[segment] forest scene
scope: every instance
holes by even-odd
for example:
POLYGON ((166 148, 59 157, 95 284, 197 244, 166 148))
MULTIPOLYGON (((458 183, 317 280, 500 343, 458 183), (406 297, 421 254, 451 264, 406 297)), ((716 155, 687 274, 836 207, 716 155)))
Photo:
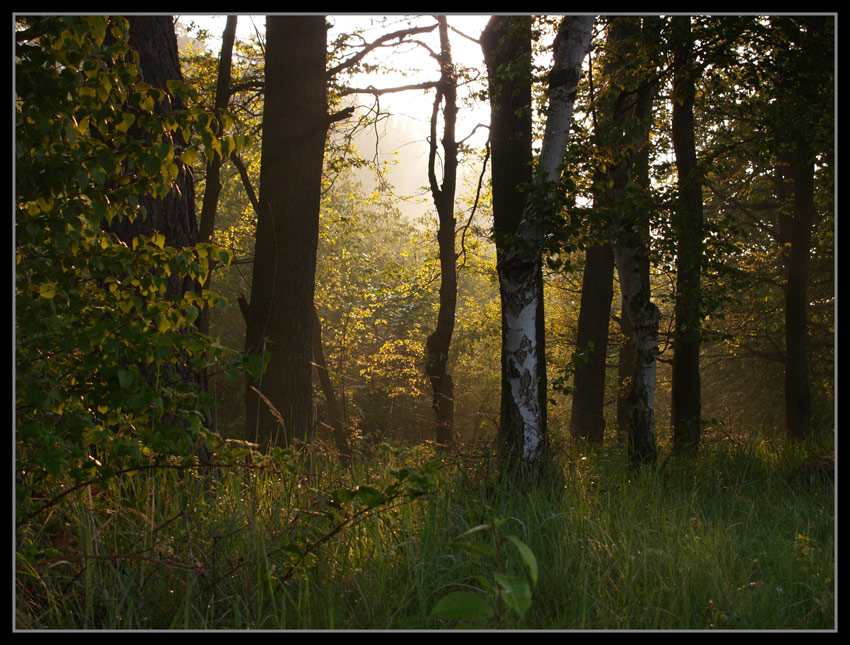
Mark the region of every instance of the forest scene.
POLYGON ((14 14, 14 251, 13 630, 346 630, 385 631, 604 630, 837 631, 836 541, 836 14, 670 15, 52 15, 14 14))

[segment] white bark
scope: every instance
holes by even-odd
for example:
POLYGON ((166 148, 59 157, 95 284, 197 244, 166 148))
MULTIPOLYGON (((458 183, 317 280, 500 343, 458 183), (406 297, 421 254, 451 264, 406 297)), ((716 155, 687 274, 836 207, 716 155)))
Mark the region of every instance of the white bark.
POLYGON ((547 191, 546 200, 529 200, 518 229, 518 241, 509 252, 500 272, 504 317, 504 348, 511 399, 517 412, 516 421, 522 424, 522 459, 529 464, 542 460, 546 448, 546 431, 539 393, 539 388, 545 365, 538 351, 537 332, 541 295, 536 287, 535 273, 539 263, 547 223, 552 213, 535 211, 534 203, 552 204, 552 187, 559 179, 566 152, 575 99, 583 61, 588 53, 594 16, 564 16, 553 45, 554 61, 549 78, 549 102, 546 126, 534 189, 547 191))
POLYGON ((614 243, 615 259, 623 302, 623 309, 631 324, 634 344, 634 372, 628 402, 629 432, 629 454, 634 463, 654 462, 655 456, 655 435, 654 402, 656 382, 656 369, 658 350, 658 330, 660 311, 650 300, 641 283, 639 268, 640 248, 633 240, 625 239, 614 243))

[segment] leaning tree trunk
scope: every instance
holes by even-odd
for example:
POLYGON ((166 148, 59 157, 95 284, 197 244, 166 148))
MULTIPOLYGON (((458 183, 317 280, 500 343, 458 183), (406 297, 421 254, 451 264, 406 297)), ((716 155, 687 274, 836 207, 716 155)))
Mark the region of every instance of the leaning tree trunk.
MULTIPOLYGON (((541 397, 541 385, 545 386, 545 358, 540 340, 543 321, 543 299, 541 273, 541 252, 552 216, 554 188, 559 182, 567 145, 582 63, 588 51, 594 18, 590 16, 565 16, 561 22, 554 44, 554 64, 549 76, 549 107, 538 169, 533 179, 531 198, 527 199, 509 243, 503 238, 502 252, 497 259, 502 301, 503 342, 502 347, 503 383, 506 387, 506 397, 500 429, 503 464, 533 474, 542 474, 547 470, 549 458, 545 395, 541 397)), ((505 105, 512 102, 507 86, 524 82, 525 68, 506 78, 505 68, 512 55, 500 39, 521 40, 511 33, 512 22, 496 19, 490 23, 481 38, 493 89, 491 93, 493 124, 503 118, 502 127, 511 122, 511 115, 505 115, 505 105)), ((494 194, 496 189, 496 140, 493 140, 494 194)), ((508 179, 510 188, 516 190, 517 183, 508 179)), ((509 138, 519 133, 500 131, 509 138)), ((528 110, 530 103, 520 105, 519 110, 528 110)))
POLYGON ((458 144, 455 139, 455 129, 457 113, 457 76, 452 60, 446 16, 438 16, 441 47, 438 59, 440 64, 441 74, 432 111, 428 168, 429 183, 439 219, 438 239, 440 266, 439 308, 436 328, 427 338, 426 345, 425 368, 431 383, 433 394, 433 407, 436 418, 436 442, 442 446, 447 446, 453 442, 454 399, 452 378, 447 369, 449 351, 454 328, 457 298, 457 286, 454 203, 456 186, 458 144), (438 182, 435 169, 437 153, 437 121, 441 102, 443 104, 444 128, 442 137, 443 159, 443 183, 438 182))
POLYGON ((690 16, 675 16, 672 20, 676 37, 675 58, 676 70, 673 80, 672 137, 676 160, 679 188, 679 194, 673 218, 673 224, 677 239, 675 322, 673 341, 674 354, 672 372, 671 410, 673 429, 673 445, 676 450, 697 450, 700 438, 701 408, 700 373, 701 301, 700 280, 703 240, 703 218, 702 185, 699 178, 694 133, 694 109, 695 83, 698 70, 693 58, 693 37, 690 26, 690 16))
POLYGON ((311 376, 313 309, 324 145, 328 126, 326 75, 326 24, 324 16, 277 15, 267 17, 264 115, 259 206, 250 304, 247 311, 246 352, 259 355, 268 354, 267 368, 258 380, 249 380, 246 392, 247 438, 262 445, 289 445, 294 439, 308 440, 312 427, 312 389, 311 376))

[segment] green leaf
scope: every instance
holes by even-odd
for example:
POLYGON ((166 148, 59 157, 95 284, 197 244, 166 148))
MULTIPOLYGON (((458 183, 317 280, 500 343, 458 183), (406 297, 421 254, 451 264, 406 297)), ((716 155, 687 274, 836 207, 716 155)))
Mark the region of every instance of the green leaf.
POLYGON ((432 609, 430 616, 447 620, 479 620, 493 616, 493 608, 491 603, 485 598, 479 594, 462 591, 457 591, 449 594, 440 599, 432 609))
POLYGON ((48 284, 39 285, 38 290, 40 296, 47 299, 51 299, 55 296, 57 292, 57 288, 55 284, 46 283, 48 284))
POLYGON ((356 490, 357 497, 370 508, 378 506, 387 501, 387 498, 379 491, 371 487, 365 486, 359 486, 356 490))
POLYGON ((342 488, 344 489, 339 489, 333 492, 332 497, 333 501, 339 504, 350 502, 355 496, 355 492, 349 489, 342 488))
POLYGON ((198 156, 198 152, 193 148, 188 148, 180 155, 180 159, 184 164, 191 165, 197 160, 198 156))
POLYGON ((117 376, 120 386, 122 390, 128 389, 132 384, 133 380, 133 376, 132 372, 120 368, 117 372, 117 376))
POLYGON ((505 603, 516 611, 522 616, 531 605, 531 587, 525 577, 519 576, 506 576, 495 572, 493 576, 496 581, 505 592, 502 596, 505 603))
POLYGON ((123 132, 127 132, 131 126, 132 126, 136 119, 134 115, 128 113, 124 113, 121 118, 122 118, 121 122, 115 126, 117 130, 123 132))
POLYGON ((482 524, 469 529, 458 536, 454 539, 458 540, 474 533, 478 532, 482 530, 488 530, 492 528, 492 524, 482 524))
POLYGON ((496 555, 494 547, 488 544, 477 542, 470 543, 460 542, 443 543, 452 548, 459 549, 481 556, 491 559, 495 559, 496 555))
POLYGON ((538 577, 538 567, 535 555, 530 548, 515 535, 509 535, 504 537, 513 544, 517 548, 524 563, 528 569, 533 583, 536 584, 538 577))

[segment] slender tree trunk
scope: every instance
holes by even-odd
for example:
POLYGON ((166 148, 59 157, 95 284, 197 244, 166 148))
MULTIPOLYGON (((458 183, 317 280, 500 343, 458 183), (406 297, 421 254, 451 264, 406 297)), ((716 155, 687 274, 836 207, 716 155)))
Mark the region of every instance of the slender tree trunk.
MULTIPOLYGON (((538 171, 533 180, 533 197, 526 200, 510 243, 504 245, 498 259, 503 329, 503 381, 507 394, 500 427, 500 446, 503 463, 530 473, 545 473, 549 459, 545 393, 541 397, 541 386, 545 387, 545 359, 541 337, 543 306, 542 282, 540 278, 542 246, 552 215, 554 188, 559 182, 572 120, 572 113, 583 61, 588 51, 594 18, 590 16, 565 16, 559 28, 554 45, 554 64, 549 76, 549 105, 538 171)), ((498 133, 509 138, 525 132, 524 127, 505 115, 505 108, 513 100, 506 88, 498 83, 524 84, 525 68, 506 79, 505 63, 531 60, 522 55, 524 39, 515 34, 517 22, 496 17, 482 36, 482 44, 491 80, 491 127, 504 118, 498 133), (506 124, 518 126, 518 132, 502 130, 506 124), (509 50, 507 40, 514 40, 509 50)), ((496 143, 493 139, 494 221, 497 162, 496 143)), ((520 111, 530 110, 530 102, 519 106, 520 111)), ((497 242, 499 233, 511 235, 510 229, 497 230, 497 242)), ((518 183, 509 180, 511 189, 516 189, 518 183)))
POLYGON ((452 377, 447 370, 448 357, 455 321, 457 294, 454 203, 456 188, 457 160, 457 144, 455 138, 455 129, 457 113, 457 77, 452 60, 446 16, 438 16, 441 47, 439 58, 441 72, 432 113, 428 170, 429 183, 439 219, 438 240, 441 275, 439 295, 440 299, 436 329, 427 337, 425 364, 433 392, 433 407, 436 417, 436 440, 439 445, 446 446, 452 443, 454 406, 452 377), (443 159, 443 185, 438 182, 435 169, 437 152, 437 121, 441 102, 443 104, 444 129, 442 137, 443 159))
MULTIPOLYGON (((218 200, 221 190, 220 171, 223 161, 219 154, 213 151, 213 156, 207 161, 205 188, 200 220, 199 238, 203 242, 210 242, 213 237, 218 200)), ((222 36, 222 43, 219 60, 214 108, 214 112, 218 118, 227 108, 232 62, 232 52, 234 44, 238 16, 229 14, 222 36)))
POLYGON ((679 450, 696 450, 700 439, 701 407, 700 376, 701 299, 700 280, 703 240, 703 218, 702 185, 699 177, 694 134, 694 102, 696 78, 699 72, 693 58, 693 36, 691 32, 690 17, 675 15, 672 19, 676 38, 675 57, 676 70, 673 81, 672 137, 676 159, 679 187, 679 194, 673 219, 674 228, 677 238, 677 268, 674 334, 673 338, 674 356, 672 370, 672 388, 671 405, 674 449, 679 450))
POLYGON ((246 352, 261 355, 268 352, 267 369, 256 382, 249 380, 246 392, 247 438, 262 445, 287 445, 296 439, 309 439, 313 416, 311 375, 313 307, 324 145, 328 126, 326 75, 326 25, 324 16, 277 15, 267 17, 264 120, 259 204, 252 286, 246 333, 246 352))
POLYGON ((328 416, 336 447, 343 459, 351 458, 351 449, 345 429, 337 400, 325 358, 323 348, 321 323, 317 311, 314 306, 313 311, 313 321, 312 344, 314 361, 319 375, 321 387, 326 402, 328 416))

